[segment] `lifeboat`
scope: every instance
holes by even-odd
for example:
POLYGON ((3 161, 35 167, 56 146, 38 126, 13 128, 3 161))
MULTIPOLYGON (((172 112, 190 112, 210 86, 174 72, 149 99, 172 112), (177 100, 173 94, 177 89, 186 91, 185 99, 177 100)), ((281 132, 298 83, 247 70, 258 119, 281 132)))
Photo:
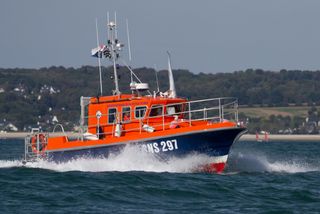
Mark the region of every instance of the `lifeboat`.
POLYGON ((202 154, 208 156, 208 162, 198 167, 204 172, 223 172, 232 145, 247 129, 239 125, 238 118, 238 102, 237 98, 224 97, 190 101, 186 98, 178 97, 176 92, 171 64, 170 54, 168 52, 168 66, 169 88, 165 93, 159 91, 151 93, 147 83, 142 83, 129 66, 127 66, 131 76, 131 81, 130 85, 131 93, 123 94, 119 89, 117 74, 117 64, 120 59, 120 51, 124 46, 116 37, 116 23, 108 21, 108 40, 107 45, 100 45, 92 51, 92 57, 105 58, 113 63, 115 89, 111 95, 107 96, 102 95, 102 84, 100 84, 101 96, 95 97, 80 97, 81 110, 80 121, 80 130, 76 138, 71 138, 66 135, 52 137, 50 133, 43 133, 36 129, 31 132, 25 139, 25 162, 43 159, 56 162, 63 162, 84 157, 103 157, 107 158, 112 154, 118 154, 127 146, 133 145, 141 148, 141 152, 153 154, 160 160, 165 160, 172 157, 184 157, 191 154, 202 154))

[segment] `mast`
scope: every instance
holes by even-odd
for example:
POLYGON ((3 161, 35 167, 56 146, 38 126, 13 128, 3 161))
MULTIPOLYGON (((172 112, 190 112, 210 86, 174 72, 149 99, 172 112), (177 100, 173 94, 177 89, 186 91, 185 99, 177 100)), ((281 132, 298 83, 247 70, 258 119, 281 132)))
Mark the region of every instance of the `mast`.
POLYGON ((113 91, 113 95, 120 95, 121 93, 119 89, 119 83, 117 71, 117 66, 116 61, 121 58, 120 57, 119 53, 122 49, 124 46, 124 44, 120 43, 117 37, 117 29, 116 16, 116 12, 114 15, 114 20, 116 21, 110 21, 109 12, 107 12, 107 44, 105 45, 99 45, 99 38, 98 33, 97 18, 96 20, 97 48, 93 48, 91 51, 91 56, 99 58, 98 59, 99 66, 100 82, 100 91, 101 97, 103 92, 102 87, 102 82, 101 65, 100 58, 104 57, 110 60, 113 64, 115 89, 113 91))
POLYGON ((107 46, 109 48, 110 52, 109 57, 113 62, 114 77, 115 89, 113 92, 114 95, 120 95, 121 93, 119 89, 119 84, 117 72, 116 60, 119 58, 119 53, 118 53, 124 45, 119 42, 117 38, 116 18, 116 13, 115 16, 115 22, 112 21, 108 22, 108 34, 109 36, 107 46))

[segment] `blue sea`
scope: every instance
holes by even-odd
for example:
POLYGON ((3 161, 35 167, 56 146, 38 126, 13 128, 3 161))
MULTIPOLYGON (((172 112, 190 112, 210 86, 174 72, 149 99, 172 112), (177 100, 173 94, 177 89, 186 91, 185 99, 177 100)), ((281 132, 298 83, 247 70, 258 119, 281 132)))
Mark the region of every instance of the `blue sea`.
POLYGON ((204 157, 195 155, 181 159, 173 159, 164 163, 131 149, 127 149, 121 154, 105 159, 81 159, 61 164, 56 164, 43 161, 36 163, 30 163, 25 166, 21 163, 24 147, 24 140, 0 140, 0 213, 320 213, 320 143, 304 142, 237 142, 232 148, 229 158, 227 168, 223 174, 194 173, 194 164, 203 161, 204 157))

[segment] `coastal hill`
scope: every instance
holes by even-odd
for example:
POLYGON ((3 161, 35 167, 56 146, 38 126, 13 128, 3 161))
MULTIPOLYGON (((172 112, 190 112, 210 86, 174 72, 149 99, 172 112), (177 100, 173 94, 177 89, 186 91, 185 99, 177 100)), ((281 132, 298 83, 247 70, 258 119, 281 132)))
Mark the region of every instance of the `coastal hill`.
MULTIPOLYGON (((244 71, 237 71, 230 73, 207 74, 203 73, 195 74, 185 70, 174 70, 174 76, 178 95, 192 99, 201 99, 213 97, 225 97, 230 96, 239 98, 241 119, 250 121, 250 131, 272 127, 272 123, 279 124, 273 127, 272 133, 285 128, 299 128, 307 118, 318 123, 318 111, 316 107, 320 104, 320 71, 282 70, 278 72, 248 69, 244 71), (297 110, 298 114, 277 114, 277 112, 265 114, 259 114, 253 115, 253 109, 261 109, 261 107, 266 108, 276 107, 291 108, 291 113, 297 110), (285 121, 280 127, 278 120, 285 121), (262 123, 270 125, 263 127, 262 123)), ((0 130, 8 128, 10 123, 19 130, 26 131, 35 126, 41 126, 45 129, 51 130, 54 123, 61 123, 71 131, 78 123, 80 110, 79 101, 80 96, 98 96, 100 92, 98 68, 91 66, 85 66, 77 68, 54 67, 34 69, 0 69, 0 130)), ((152 91, 156 91, 157 86, 154 69, 146 68, 133 69, 143 82, 148 82, 152 91)), ((111 94, 113 88, 112 67, 103 67, 103 90, 105 96, 111 94)), ((119 67, 120 88, 121 92, 129 92, 130 72, 124 67, 119 67)), ((167 71, 162 70, 157 72, 159 81, 160 91, 168 90, 168 82, 167 71)))

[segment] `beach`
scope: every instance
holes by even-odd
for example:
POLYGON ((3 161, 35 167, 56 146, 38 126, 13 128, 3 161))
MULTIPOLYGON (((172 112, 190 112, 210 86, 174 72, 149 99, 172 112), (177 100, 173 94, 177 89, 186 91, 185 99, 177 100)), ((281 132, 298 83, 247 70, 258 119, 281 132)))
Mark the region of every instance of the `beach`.
MULTIPOLYGON (((29 136, 30 132, 0 132, 0 139, 24 139, 28 134, 29 136)), ((66 135, 71 138, 77 138, 75 137, 79 136, 79 133, 71 132, 64 132, 66 133, 61 132, 57 132, 53 133, 52 132, 48 134, 50 135, 48 136, 52 137, 57 136, 61 136, 66 135)))
MULTIPOLYGON (((260 141, 265 142, 265 141, 280 142, 320 142, 320 135, 283 135, 275 134, 271 134, 267 136, 267 140, 265 140, 265 136, 263 135, 259 135, 259 137, 260 141)), ((256 136, 257 135, 250 134, 246 134, 242 136, 241 135, 240 141, 257 141, 256 136)))

